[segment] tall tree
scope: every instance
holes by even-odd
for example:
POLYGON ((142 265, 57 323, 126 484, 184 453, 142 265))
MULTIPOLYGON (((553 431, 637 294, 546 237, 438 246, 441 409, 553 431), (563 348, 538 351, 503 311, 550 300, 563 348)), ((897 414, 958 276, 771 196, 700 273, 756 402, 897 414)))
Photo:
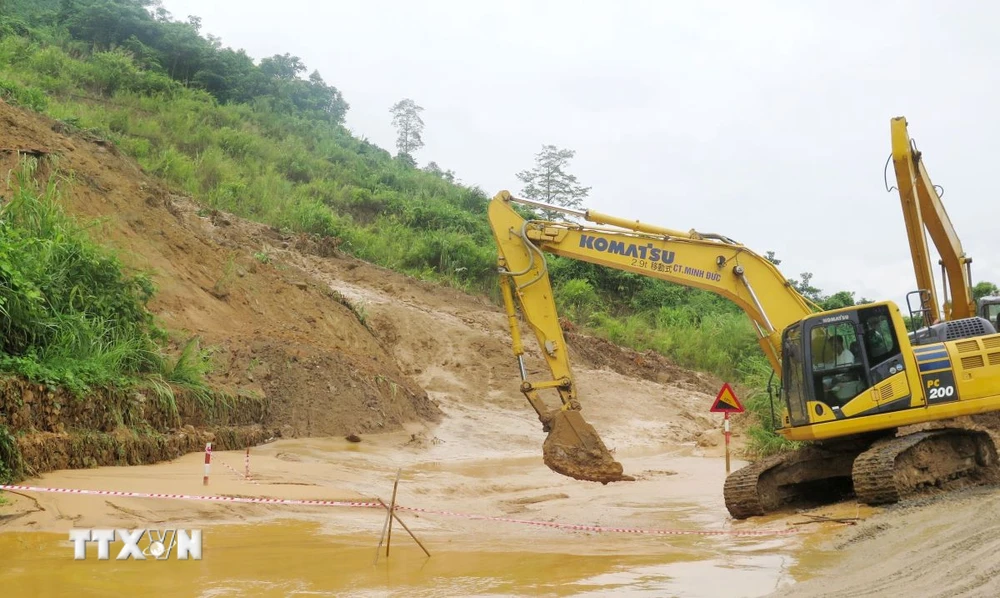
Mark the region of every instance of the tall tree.
POLYGON ((446 171, 441 169, 439 165, 434 161, 430 161, 423 169, 424 171, 432 174, 449 182, 455 182, 455 173, 450 169, 446 171))
POLYGON ((264 75, 271 79, 289 82, 294 80, 307 69, 299 57, 286 53, 283 55, 276 54, 268 58, 263 58, 260 62, 260 68, 264 75))
POLYGON ((814 275, 808 271, 801 274, 801 281, 789 277, 788 281, 792 287, 796 289, 803 296, 817 303, 821 302, 826 298, 821 294, 821 290, 810 283, 814 275))
POLYGON ((820 305, 825 310, 831 310, 856 305, 853 291, 840 291, 824 298, 820 305))
MULTIPOLYGON (((584 187, 578 183, 577 177, 566 171, 569 160, 575 156, 575 150, 560 149, 553 145, 543 145, 541 151, 535 157, 535 165, 533 169, 520 172, 515 176, 525 184, 521 192, 526 198, 568 208, 580 208, 583 200, 589 193, 592 187, 584 187)), ((548 219, 564 218, 561 213, 542 209, 544 217, 548 219)))
POLYGON ((986 296, 993 296, 1000 295, 1000 290, 994 283, 986 281, 982 281, 973 286, 972 292, 974 300, 978 301, 980 299, 986 296))
POLYGON ((406 98, 398 102, 389 109, 393 116, 392 123, 397 129, 398 134, 396 144, 399 155, 409 158, 408 162, 413 162, 413 152, 423 147, 422 134, 424 123, 419 113, 425 109, 418 105, 411 99, 406 98))

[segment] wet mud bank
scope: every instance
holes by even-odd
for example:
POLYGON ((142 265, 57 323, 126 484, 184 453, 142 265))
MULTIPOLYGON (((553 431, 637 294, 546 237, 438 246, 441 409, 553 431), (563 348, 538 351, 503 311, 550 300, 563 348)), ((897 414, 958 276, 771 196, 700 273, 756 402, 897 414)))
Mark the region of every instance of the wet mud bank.
POLYGON ((181 389, 152 391, 140 389, 97 389, 85 396, 76 396, 66 391, 28 382, 16 377, 0 378, 0 472, 13 481, 55 470, 86 468, 108 465, 140 465, 173 459, 192 451, 202 450, 208 441, 218 450, 237 449, 259 444, 280 434, 265 425, 271 405, 266 398, 217 394, 211 397, 199 396, 181 389))

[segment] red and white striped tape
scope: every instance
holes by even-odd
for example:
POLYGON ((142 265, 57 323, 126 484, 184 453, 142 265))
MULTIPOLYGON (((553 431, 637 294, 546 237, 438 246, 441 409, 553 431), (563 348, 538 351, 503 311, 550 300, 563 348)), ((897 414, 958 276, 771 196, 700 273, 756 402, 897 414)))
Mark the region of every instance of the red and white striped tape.
POLYGON ((221 459, 218 459, 219 462, 231 472, 236 475, 240 477, 244 480, 249 482, 255 485, 259 485, 257 481, 250 478, 248 474, 244 474, 240 472, 221 459))
POLYGON ((163 493, 152 493, 121 491, 51 488, 31 486, 9 485, 0 485, 0 490, 13 490, 54 493, 125 497, 134 498, 148 498, 236 503, 297 505, 308 506, 359 507, 376 508, 381 508, 381 504, 377 502, 317 500, 255 497, 239 497, 195 495, 163 493))
POLYGON ((477 520, 505 522, 517 524, 606 533, 622 533, 656 535, 690 535, 713 536, 752 536, 785 535, 797 533, 797 529, 791 528, 783 530, 706 530, 629 528, 549 522, 469 514, 447 511, 427 509, 397 505, 396 510, 433 514, 477 520))
MULTIPOLYGON (((767 536, 796 534, 799 530, 794 528, 762 530, 710 530, 626 528, 538 521, 470 514, 397 505, 396 510, 463 518, 471 520, 490 521, 581 531, 604 533, 622 533, 648 535, 746 536, 767 536)), ((13 485, 0 485, 0 490, 15 490, 35 492, 164 499, 235 503, 371 508, 385 508, 380 502, 291 499, 252 497, 207 496, 197 495, 78 489, 48 488, 44 487, 13 485)))

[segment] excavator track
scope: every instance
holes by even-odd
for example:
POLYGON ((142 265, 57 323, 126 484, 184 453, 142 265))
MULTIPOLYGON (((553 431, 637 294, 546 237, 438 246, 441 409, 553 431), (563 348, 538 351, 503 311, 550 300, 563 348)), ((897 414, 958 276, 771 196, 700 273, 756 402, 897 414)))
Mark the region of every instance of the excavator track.
POLYGON ((996 471, 997 450, 990 436, 986 432, 958 429, 941 429, 914 433, 904 436, 880 440, 856 459, 853 470, 854 489, 858 501, 871 505, 894 503, 924 487, 937 486, 959 478, 976 477, 990 470, 996 471))
POLYGON ((724 497, 727 508, 732 516, 737 519, 742 519, 753 516, 762 515, 768 512, 768 502, 758 491, 758 482, 762 473, 782 463, 785 459, 784 454, 779 456, 755 462, 740 469, 728 476, 724 485, 724 497))
POLYGON ((850 492, 850 478, 854 459, 866 447, 852 443, 808 446, 798 450, 773 456, 746 466, 728 476, 724 485, 724 497, 727 509, 734 518, 739 519, 770 513, 790 505, 805 502, 827 502, 837 499, 850 492))

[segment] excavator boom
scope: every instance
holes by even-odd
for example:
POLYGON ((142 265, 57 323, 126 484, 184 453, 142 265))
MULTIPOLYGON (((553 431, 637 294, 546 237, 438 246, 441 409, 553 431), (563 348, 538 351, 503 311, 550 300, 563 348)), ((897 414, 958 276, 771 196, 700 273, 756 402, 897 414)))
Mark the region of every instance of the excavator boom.
POLYGON ((976 307, 972 291, 970 267, 972 260, 966 256, 952 223, 922 161, 922 154, 908 135, 906 118, 897 116, 891 120, 892 157, 918 288, 926 292, 923 310, 930 315, 928 324, 937 323, 942 318, 933 276, 933 270, 925 235, 925 230, 930 236, 941 258, 946 295, 944 302, 945 321, 976 316, 976 307), (950 289, 950 299, 946 296, 950 289))
POLYGON ((785 327, 811 313, 816 309, 784 278, 771 262, 725 236, 695 232, 683 232, 592 212, 565 211, 601 226, 552 221, 528 220, 513 209, 511 202, 534 204, 528 200, 516 199, 503 190, 489 203, 488 216, 499 251, 498 263, 504 300, 522 378, 521 389, 549 433, 543 451, 548 467, 570 477, 605 482, 624 479, 621 466, 611 456, 595 430, 582 418, 544 254, 551 253, 707 290, 725 297, 743 309, 756 328, 759 343, 776 372, 781 372, 781 334, 785 327), (523 348, 515 309, 519 308, 537 339, 553 379, 541 382, 529 382, 523 360, 523 348), (562 406, 550 411, 538 394, 540 390, 554 389, 559 395, 562 406))

